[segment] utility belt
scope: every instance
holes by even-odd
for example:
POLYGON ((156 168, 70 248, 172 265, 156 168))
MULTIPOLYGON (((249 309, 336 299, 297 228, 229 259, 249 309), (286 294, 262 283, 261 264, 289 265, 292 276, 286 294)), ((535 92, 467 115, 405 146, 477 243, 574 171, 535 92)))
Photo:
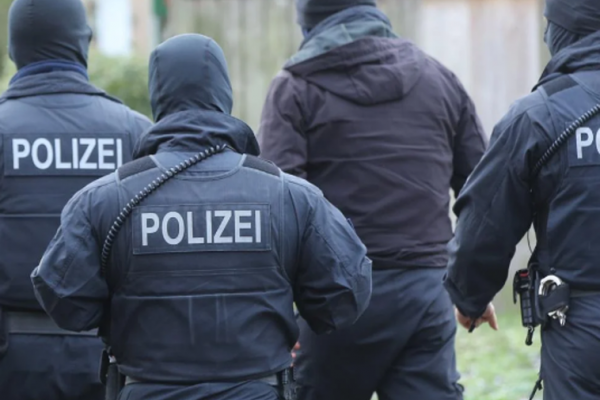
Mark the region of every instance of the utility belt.
POLYGON ((63 336, 83 336, 96 337, 96 331, 80 332, 73 332, 67 331, 58 327, 47 314, 42 311, 12 311, 0 306, 0 360, 3 359, 10 345, 10 335, 40 335, 63 336))
POLYGON ((8 311, 3 314, 6 321, 7 333, 12 334, 52 335, 67 336, 84 336, 97 337, 97 330, 94 330, 82 332, 74 332, 65 330, 60 328, 56 324, 48 315, 43 312, 34 311, 30 312, 16 311, 8 311))
POLYGON ((11 311, 4 308, 0 307, 0 360, 4 357, 10 345, 10 336, 22 334, 27 335, 73 336, 78 336, 97 337, 96 331, 77 332, 67 331, 58 327, 50 317, 42 311, 11 311))
MULTIPOLYGON (((105 400, 116 400, 120 392, 124 386, 137 383, 165 383, 151 381, 139 380, 132 377, 122 375, 119 371, 116 359, 110 353, 110 348, 103 351, 100 369, 100 380, 106 387, 105 400)), ((297 386, 293 368, 288 368, 282 371, 263 378, 249 379, 248 381, 262 382, 272 386, 278 389, 283 400, 297 400, 297 386)), ((199 384, 203 382, 197 382, 189 384, 199 384)), ((208 383, 217 383, 215 382, 205 382, 208 383)))
POLYGON ((520 304, 522 324, 528 331, 525 343, 530 347, 535 329, 539 326, 545 327, 552 319, 558 320, 561 326, 565 326, 567 321, 567 315, 572 298, 583 297, 596 294, 600 294, 600 290, 574 290, 565 282, 555 275, 549 275, 541 278, 539 270, 536 264, 530 264, 527 269, 523 269, 516 272, 513 282, 513 300, 516 304, 518 296, 520 304))

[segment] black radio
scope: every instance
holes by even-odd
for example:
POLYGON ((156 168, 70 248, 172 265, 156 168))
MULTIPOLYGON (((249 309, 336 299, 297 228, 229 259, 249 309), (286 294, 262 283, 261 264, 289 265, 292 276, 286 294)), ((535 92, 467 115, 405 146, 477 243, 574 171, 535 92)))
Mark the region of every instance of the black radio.
POLYGON ((520 300, 521 316, 523 326, 528 329, 528 334, 525 342, 529 347, 532 343, 532 341, 534 330, 537 324, 537 319, 535 315, 535 281, 531 271, 528 269, 521 269, 515 273, 513 284, 513 302, 517 303, 517 296, 520 300))

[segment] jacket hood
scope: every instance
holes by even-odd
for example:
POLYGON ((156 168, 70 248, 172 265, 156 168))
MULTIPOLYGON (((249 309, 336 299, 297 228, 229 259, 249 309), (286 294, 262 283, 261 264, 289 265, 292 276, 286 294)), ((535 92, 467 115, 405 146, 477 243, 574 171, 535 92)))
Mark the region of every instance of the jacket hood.
POLYGON ((374 7, 363 6, 350 8, 327 19, 317 26, 306 39, 299 52, 290 59, 284 68, 308 82, 355 103, 363 105, 373 105, 403 98, 414 86, 420 78, 425 55, 409 41, 398 37, 393 32, 386 16, 374 7))
POLYGON ((560 26, 570 32, 578 35, 585 36, 597 32, 600 28, 600 6, 598 0, 546 0, 544 14, 548 21, 550 21, 560 26))
POLYGON ((600 31, 583 38, 579 41, 559 51, 550 61, 546 67, 538 83, 534 88, 534 90, 540 86, 550 81, 563 74, 571 74, 578 71, 591 70, 600 70, 600 31))
POLYGON ((405 97, 418 81, 421 75, 425 57, 421 51, 409 41, 402 39, 385 39, 369 37, 358 40, 297 64, 286 67, 289 72, 300 77, 308 82, 348 100, 361 105, 374 105, 405 97))
POLYGON ((171 114, 191 110, 198 110, 215 111, 225 114, 231 114, 233 103, 233 95, 228 73, 227 64, 222 50, 216 42, 210 38, 196 34, 187 34, 173 37, 160 45, 151 53, 149 71, 149 88, 151 104, 154 118, 157 122, 171 114))
POLYGON ((87 60, 92 31, 87 22, 86 11, 81 0, 15 0, 12 4, 9 11, 9 55, 19 69, 33 63, 50 60, 62 60, 74 62, 87 67, 87 60))
POLYGON ((104 97, 114 102, 121 103, 121 101, 109 95, 104 91, 89 83, 85 76, 77 72, 59 71, 55 71, 39 75, 35 74, 21 78, 12 82, 6 91, 0 95, 0 105, 8 100, 44 95, 59 94, 80 94, 100 96, 104 97))
POLYGON ((583 36, 569 31, 551 21, 548 21, 546 29, 544 33, 544 40, 552 56, 556 55, 559 51, 581 40, 583 36))
POLYGON ((237 152, 243 154, 248 154, 256 156, 260 154, 258 143, 251 128, 242 121, 221 112, 201 110, 179 112, 169 115, 153 126, 138 140, 134 150, 134 159, 157 153, 160 150, 167 151, 198 152, 211 147, 225 144, 237 152))
POLYGON ((298 24, 304 28, 311 29, 316 26, 321 22, 332 15, 349 8, 362 5, 366 5, 376 7, 376 0, 296 0, 297 20, 298 24))

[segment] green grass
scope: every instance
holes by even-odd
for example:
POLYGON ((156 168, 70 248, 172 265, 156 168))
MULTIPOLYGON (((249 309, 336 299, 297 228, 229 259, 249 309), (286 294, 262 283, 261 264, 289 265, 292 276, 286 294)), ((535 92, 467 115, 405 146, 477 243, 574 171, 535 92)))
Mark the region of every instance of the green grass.
MULTIPOLYGON (((499 315, 500 330, 496 332, 487 325, 481 327, 470 334, 463 328, 459 328, 456 345, 459 370, 462 376, 461 382, 465 387, 465 400, 527 400, 535 383, 539 369, 539 348, 540 340, 537 330, 534 339, 534 344, 529 347, 524 344, 526 331, 521 325, 516 305, 507 309, 499 315)), ((535 399, 543 399, 539 391, 535 399)), ((373 400, 378 398, 374 395, 373 400)))
MULTIPOLYGON (((496 332, 486 325, 479 328, 474 332, 470 334, 461 328, 458 333, 457 340, 457 354, 459 367, 462 377, 461 382, 465 387, 465 400, 515 400, 528 399, 537 377, 539 369, 539 335, 534 336, 534 344, 529 347, 524 344, 526 331, 521 325, 519 316, 513 312, 499 315, 500 330, 496 332)), ((540 393, 537 398, 542 398, 540 393)))

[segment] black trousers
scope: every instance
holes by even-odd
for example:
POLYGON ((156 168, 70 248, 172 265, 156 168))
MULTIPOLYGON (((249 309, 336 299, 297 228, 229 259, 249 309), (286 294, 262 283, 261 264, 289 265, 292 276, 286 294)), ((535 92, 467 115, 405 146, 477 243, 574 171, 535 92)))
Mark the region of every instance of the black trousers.
POLYGON ((370 306, 355 325, 347 329, 322 336, 314 335, 304 320, 300 320, 301 334, 300 338, 301 348, 296 363, 299 383, 302 387, 299 400, 370 400, 375 391, 381 400, 459 400, 463 398, 456 366, 454 346, 455 342, 456 324, 452 303, 442 284, 444 269, 414 269, 405 270, 373 271, 373 294, 370 306))
POLYGON ((572 298, 566 324, 563 328, 558 321, 552 320, 547 328, 541 332, 542 341, 542 376, 544 380, 544 400, 595 400, 600 399, 600 294, 596 294, 588 296, 572 298))

